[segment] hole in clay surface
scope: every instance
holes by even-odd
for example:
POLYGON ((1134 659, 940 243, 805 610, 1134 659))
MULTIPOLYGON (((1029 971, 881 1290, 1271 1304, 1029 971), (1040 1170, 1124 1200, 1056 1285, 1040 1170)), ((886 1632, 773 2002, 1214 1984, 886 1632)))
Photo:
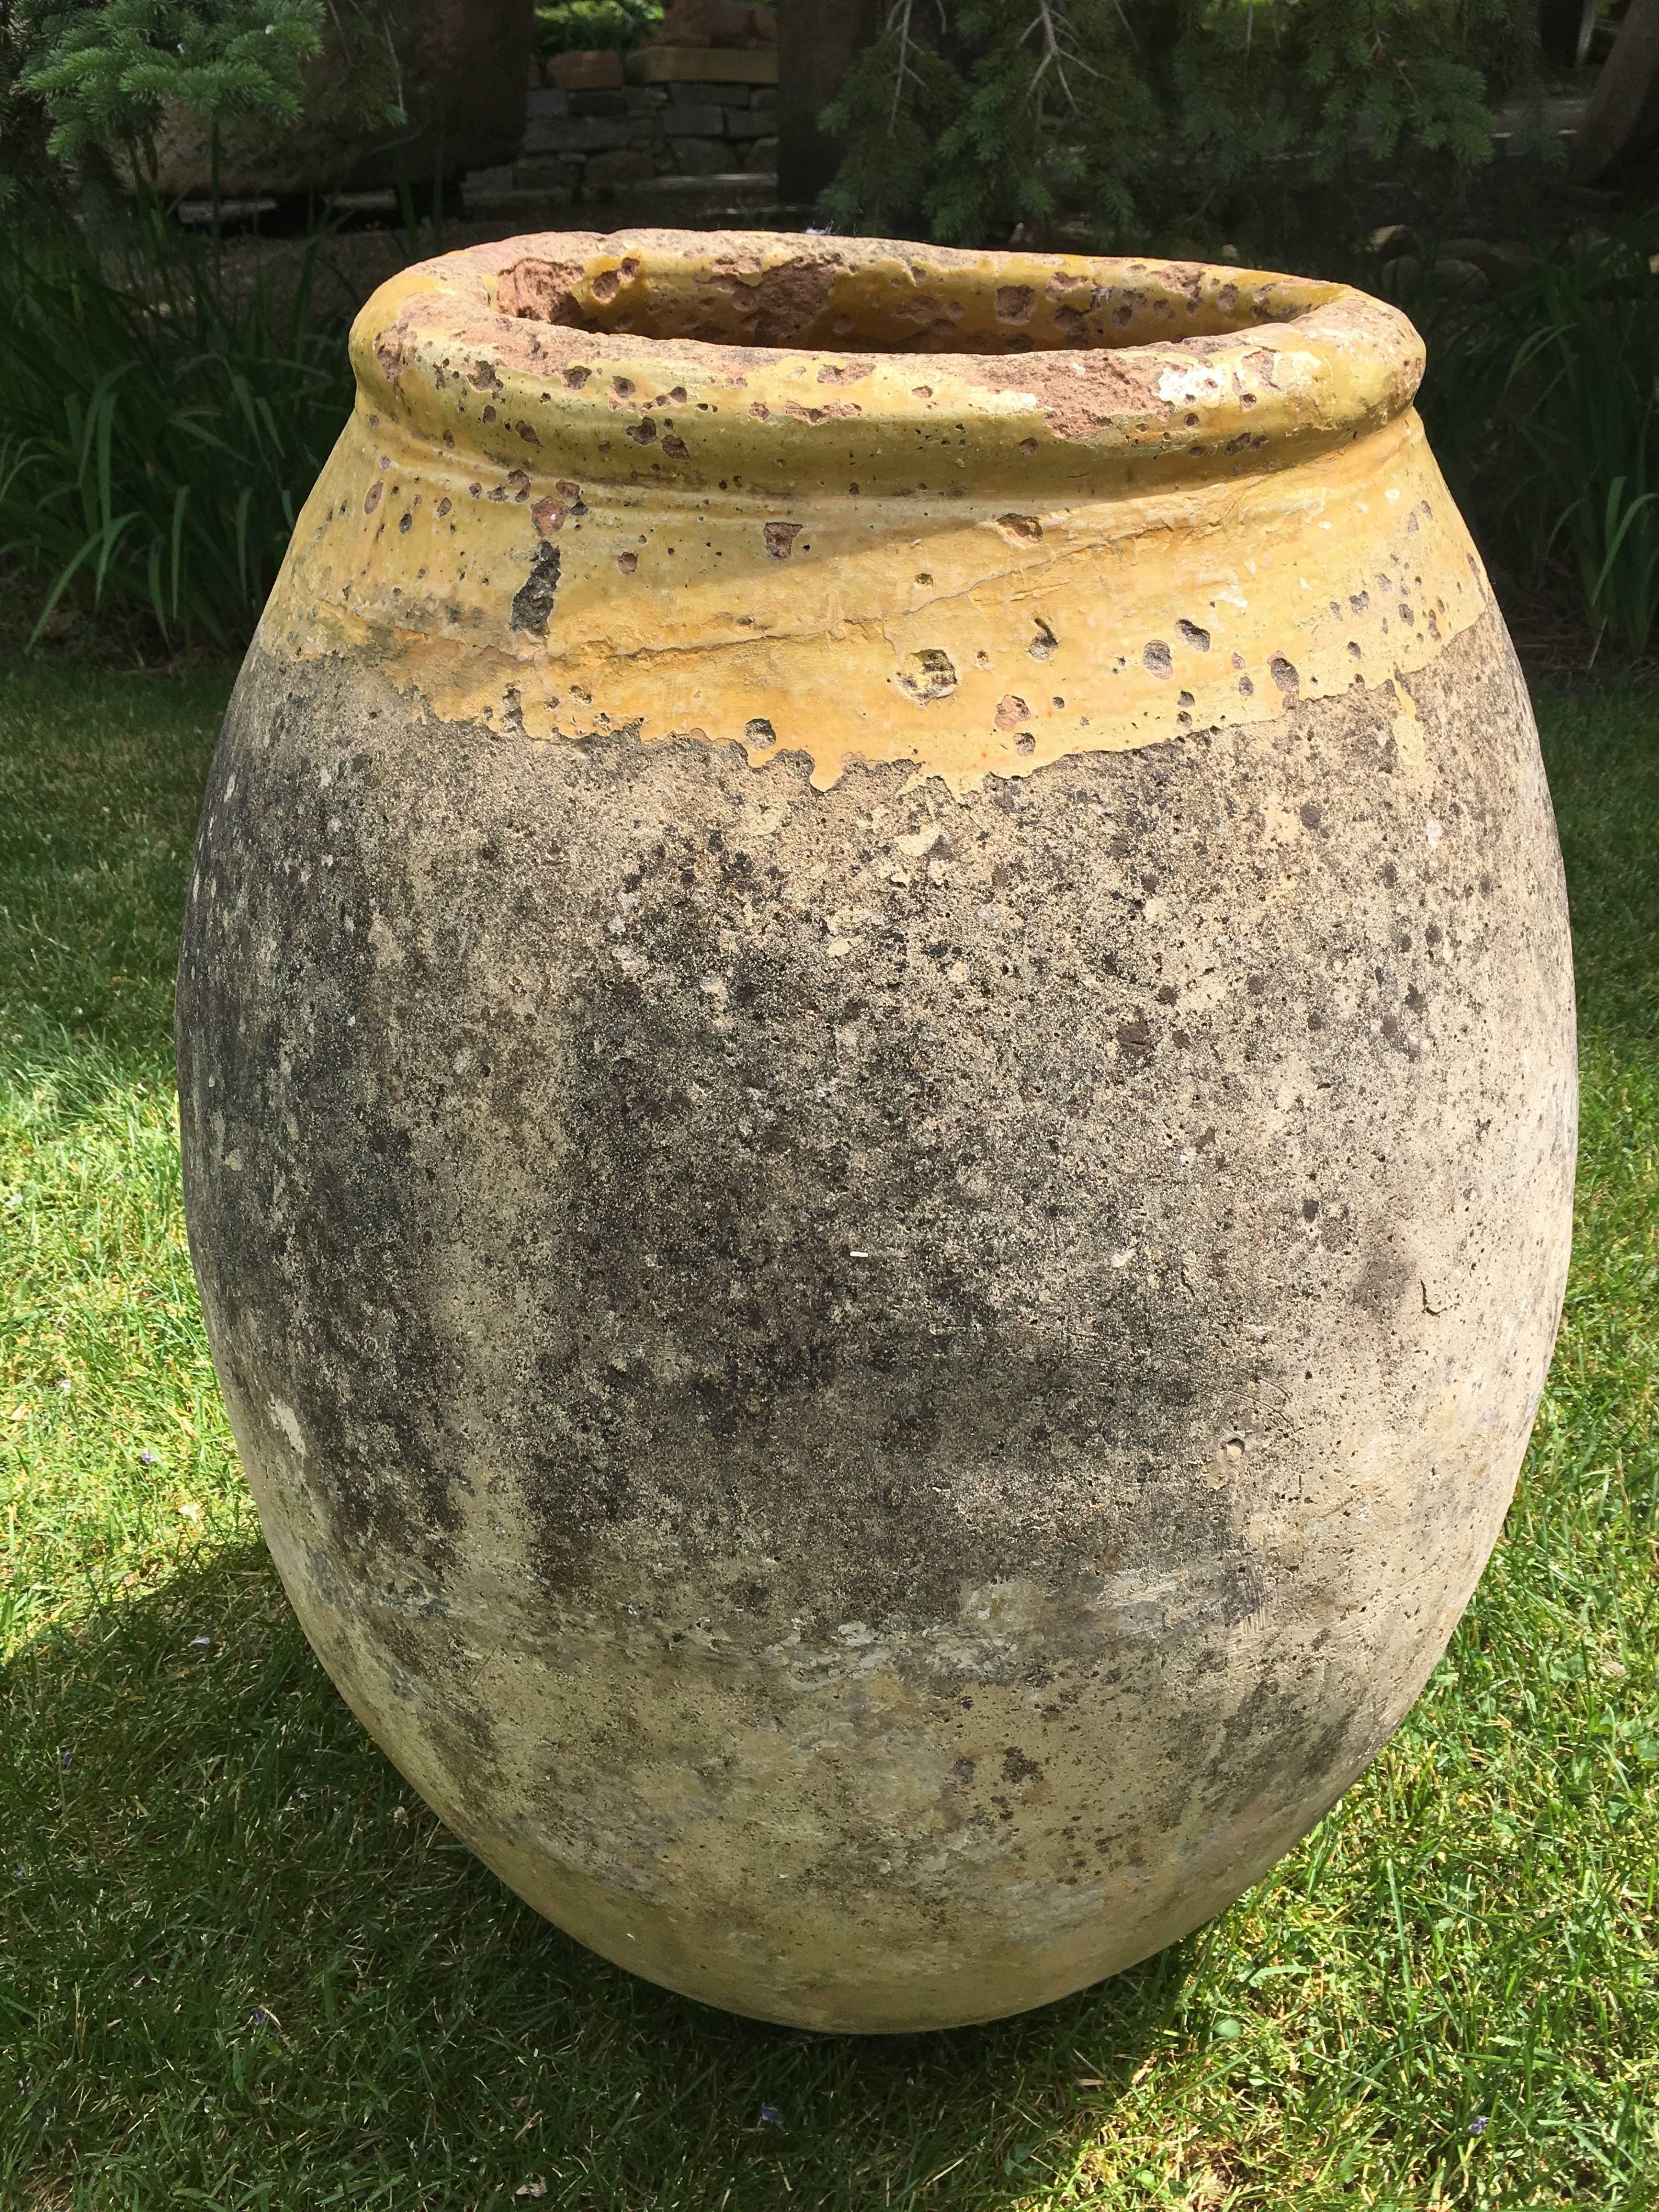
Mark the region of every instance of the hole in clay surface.
POLYGON ((909 655, 897 679, 899 688, 915 702, 923 704, 948 696, 957 685, 957 672, 948 654, 941 649, 927 647, 909 655))

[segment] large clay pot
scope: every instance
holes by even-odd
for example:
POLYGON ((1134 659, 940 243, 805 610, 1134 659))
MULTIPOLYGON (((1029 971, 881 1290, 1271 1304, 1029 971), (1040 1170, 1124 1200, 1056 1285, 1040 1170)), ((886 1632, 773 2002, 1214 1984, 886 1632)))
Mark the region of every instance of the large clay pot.
POLYGON ((178 1048, 190 1230, 216 1360, 273 1556, 315 1650, 362 1722, 446 1821, 512 1887, 585 1942, 668 1985, 738 2011, 830 2029, 917 2029, 1027 2008, 1128 1965, 1215 1913, 1294 1842, 1366 1765, 1424 1685, 1497 1537, 1539 1397, 1563 1293, 1576 1124, 1572 1005, 1562 874, 1528 700, 1487 583, 1410 409, 1421 349, 1397 313, 1340 287, 1234 270, 814 239, 647 234, 519 240, 425 264, 385 286, 356 325, 356 411, 307 507, 231 707, 204 812, 180 971, 178 1048))

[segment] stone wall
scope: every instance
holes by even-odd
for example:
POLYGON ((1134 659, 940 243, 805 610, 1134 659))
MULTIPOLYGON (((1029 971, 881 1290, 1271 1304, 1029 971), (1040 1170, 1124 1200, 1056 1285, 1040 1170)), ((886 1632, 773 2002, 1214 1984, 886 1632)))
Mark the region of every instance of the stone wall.
POLYGON ((647 182, 656 177, 773 173, 777 166, 776 87, 714 82, 639 85, 612 90, 530 89, 524 146, 510 173, 514 188, 567 191, 579 200, 586 188, 647 182))

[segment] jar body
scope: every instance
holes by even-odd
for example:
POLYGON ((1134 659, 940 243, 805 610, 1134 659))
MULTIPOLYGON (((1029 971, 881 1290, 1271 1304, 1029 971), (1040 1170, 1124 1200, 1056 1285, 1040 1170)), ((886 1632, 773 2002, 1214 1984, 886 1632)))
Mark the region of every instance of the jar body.
MULTIPOLYGON (((190 1231, 216 1361, 273 1556, 314 1648, 364 1724, 451 1827, 539 1911, 613 1960, 712 2003, 817 2028, 902 2031, 995 2016, 1059 1996, 1145 1956, 1226 1905, 1331 1805, 1398 1723, 1440 1654, 1498 1533, 1541 1389, 1565 1278, 1575 1123, 1571 981, 1560 866, 1531 715, 1510 649, 1442 490, 1413 537, 1476 579, 1473 602, 1407 672, 1310 697, 1306 668, 1260 720, 1173 723, 1157 742, 1022 755, 1036 691, 1106 682, 1133 646, 1109 580, 1075 566, 1042 605, 988 563, 951 671, 983 652, 1006 697, 1001 767, 941 777, 872 745, 830 774, 791 740, 825 715, 823 636, 771 626, 763 735, 640 732, 630 695, 574 736, 412 683, 395 641, 307 644, 316 586, 291 562, 236 690, 205 804, 179 976, 180 1095, 190 1231)), ((1204 645, 1170 639, 1170 687, 1224 652, 1224 603, 1204 645)), ((877 507, 874 536, 898 546, 915 510, 877 507)))

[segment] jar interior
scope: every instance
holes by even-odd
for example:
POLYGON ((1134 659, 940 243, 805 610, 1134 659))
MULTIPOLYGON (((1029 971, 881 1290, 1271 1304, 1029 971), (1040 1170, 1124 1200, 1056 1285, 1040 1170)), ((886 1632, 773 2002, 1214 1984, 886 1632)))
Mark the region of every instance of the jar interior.
POLYGON ((1123 348, 1159 340, 1229 335, 1304 313, 1328 289, 1278 278, 1241 280, 1224 268, 1055 259, 1038 255, 1000 255, 956 267, 896 248, 860 252, 855 246, 843 258, 806 254, 754 262, 646 252, 600 252, 568 260, 527 256, 501 273, 495 306, 503 314, 602 334, 775 349, 823 349, 861 353, 1010 355, 1030 351, 1123 348))

